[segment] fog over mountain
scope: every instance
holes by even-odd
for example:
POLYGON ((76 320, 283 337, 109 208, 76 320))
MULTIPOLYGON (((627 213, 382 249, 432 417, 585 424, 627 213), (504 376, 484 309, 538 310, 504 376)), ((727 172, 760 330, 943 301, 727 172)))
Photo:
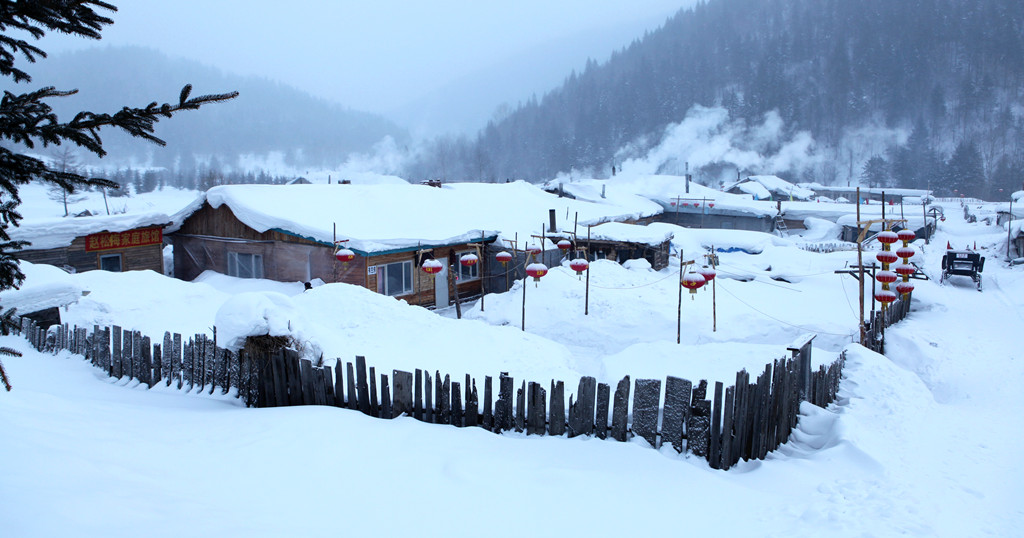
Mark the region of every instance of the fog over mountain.
MULTIPOLYGON (((164 148, 109 130, 101 133, 109 156, 103 159, 104 166, 128 166, 192 167, 197 162, 208 164, 212 158, 228 169, 246 162, 274 159, 293 166, 332 166, 344 161, 348 154, 368 151, 386 136, 403 143, 407 138, 405 130, 378 115, 355 111, 265 78, 232 75, 194 61, 172 58, 154 50, 140 47, 99 47, 56 54, 31 66, 32 82, 4 89, 21 92, 45 86, 80 90, 77 95, 50 101, 58 116, 68 118, 77 111, 115 112, 127 104, 142 106, 154 100, 164 102, 176 100, 180 89, 187 83, 193 84, 193 95, 238 90, 239 98, 157 125, 157 135, 169 143, 164 148)), ((94 164, 83 152, 82 159, 94 164)))

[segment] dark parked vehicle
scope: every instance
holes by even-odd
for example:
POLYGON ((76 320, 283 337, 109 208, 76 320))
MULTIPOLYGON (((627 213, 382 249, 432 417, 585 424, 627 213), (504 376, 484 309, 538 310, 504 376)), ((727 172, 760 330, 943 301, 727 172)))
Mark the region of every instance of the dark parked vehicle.
POLYGON ((982 291, 982 280, 981 273, 983 270, 985 258, 976 252, 967 250, 948 250, 942 260, 942 274, 940 278, 940 283, 944 282, 950 275, 966 276, 971 278, 976 283, 978 291, 982 291))

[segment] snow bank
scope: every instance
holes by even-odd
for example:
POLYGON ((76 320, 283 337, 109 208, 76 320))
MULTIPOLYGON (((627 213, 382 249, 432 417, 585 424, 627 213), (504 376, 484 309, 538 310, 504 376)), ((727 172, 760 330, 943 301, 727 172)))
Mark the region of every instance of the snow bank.
POLYGON ((298 330, 292 325, 299 317, 297 309, 291 299, 284 294, 273 292, 246 292, 231 297, 220 307, 215 316, 215 325, 217 330, 218 346, 235 351, 243 346, 247 337, 264 335, 289 337, 295 340, 298 330))

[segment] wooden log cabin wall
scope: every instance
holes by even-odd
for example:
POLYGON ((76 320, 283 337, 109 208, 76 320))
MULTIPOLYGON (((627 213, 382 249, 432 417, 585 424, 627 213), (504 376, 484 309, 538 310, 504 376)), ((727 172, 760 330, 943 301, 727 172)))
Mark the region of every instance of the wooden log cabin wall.
POLYGON ((455 253, 456 259, 464 253, 476 252, 475 245, 468 243, 440 247, 412 246, 395 251, 380 253, 357 253, 352 261, 343 264, 334 257, 334 244, 314 240, 279 230, 257 231, 242 223, 226 205, 216 208, 205 204, 188 218, 173 235, 175 277, 190 281, 207 269, 233 276, 268 279, 286 282, 308 281, 318 278, 328 283, 343 282, 364 287, 372 291, 397 297, 415 305, 445 307, 454 300, 456 284, 461 298, 477 296, 481 294, 480 266, 475 270, 455 268, 456 274, 463 273, 456 283, 450 283, 446 275, 434 277, 419 270, 423 254, 446 261, 450 253, 455 253), (447 293, 438 294, 438 278, 444 283, 447 293), (446 304, 437 305, 438 298, 446 304))
POLYGON ((23 250, 14 254, 19 259, 33 263, 48 264, 81 272, 100 269, 113 271, 150 270, 163 273, 163 225, 142 227, 118 232, 102 232, 75 238, 69 246, 56 248, 23 250))

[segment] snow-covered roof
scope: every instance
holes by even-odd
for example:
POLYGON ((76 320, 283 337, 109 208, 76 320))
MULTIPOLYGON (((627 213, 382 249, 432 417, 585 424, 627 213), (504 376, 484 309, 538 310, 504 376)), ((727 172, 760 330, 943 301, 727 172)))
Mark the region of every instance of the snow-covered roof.
POLYGON ((737 190, 751 195, 755 200, 765 200, 771 198, 771 192, 760 183, 752 181, 743 181, 732 186, 729 190, 737 190))
POLYGON ((240 221, 257 231, 277 230, 325 243, 333 242, 336 225, 337 240, 348 240, 346 247, 362 253, 378 253, 418 246, 458 244, 496 236, 507 239, 519 238, 520 245, 548 225, 549 210, 555 210, 559 230, 571 227, 574 219, 581 225, 635 219, 657 214, 662 209, 656 204, 636 197, 621 202, 595 203, 552 195, 529 183, 519 182, 496 184, 469 183, 447 184, 440 188, 421 185, 400 184, 382 185, 304 185, 300 188, 268 185, 235 185, 214 187, 188 207, 173 216, 175 225, 167 231, 175 231, 185 219, 207 202, 215 208, 226 204, 240 221))
POLYGON ((12 240, 22 240, 31 242, 24 250, 36 250, 69 247, 76 238, 103 232, 121 232, 151 226, 165 226, 173 220, 164 213, 151 212, 101 216, 95 216, 53 219, 27 220, 22 221, 19 227, 7 229, 12 240))
MULTIPOLYGON (((930 194, 931 190, 921 189, 898 188, 886 187, 866 187, 860 186, 860 192, 870 194, 878 194, 897 195, 905 197, 915 196, 922 197, 930 194)), ((819 193, 838 192, 851 192, 856 190, 858 186, 826 186, 814 182, 810 183, 800 183, 799 186, 812 190, 819 193)))
POLYGON ((772 193, 781 194, 793 199, 812 199, 815 193, 811 190, 796 185, 774 175, 752 175, 747 178, 748 181, 756 182, 772 193))
MULTIPOLYGON (((596 241, 625 242, 653 246, 658 246, 667 241, 673 240, 674 233, 655 227, 616 222, 611 222, 590 228, 589 239, 596 241)), ((578 233, 578 241, 583 242, 588 239, 586 230, 580 229, 578 233)), ((557 234, 558 237, 568 237, 564 234, 557 234)))

